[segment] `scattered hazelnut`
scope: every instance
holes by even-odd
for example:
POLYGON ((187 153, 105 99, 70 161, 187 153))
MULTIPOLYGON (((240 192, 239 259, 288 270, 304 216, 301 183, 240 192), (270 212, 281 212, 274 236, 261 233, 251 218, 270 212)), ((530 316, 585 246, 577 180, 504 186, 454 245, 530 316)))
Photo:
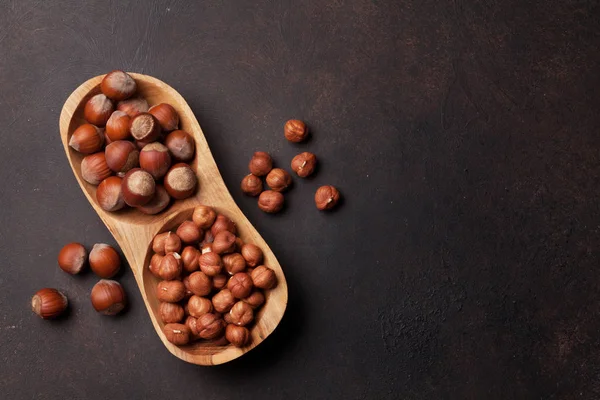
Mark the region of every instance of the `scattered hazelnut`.
POLYGON ((158 213, 166 209, 169 204, 171 199, 166 190, 162 185, 156 183, 155 188, 155 193, 151 200, 147 203, 142 206, 137 207, 138 210, 145 214, 149 215, 153 215, 158 213))
POLYGON ((317 160, 316 156, 312 153, 308 152, 304 152, 297 155, 292 159, 291 163, 291 167, 294 172, 300 177, 304 178, 310 176, 314 171, 316 166, 317 160))
POLYGON ((271 171, 272 167, 272 158, 268 153, 264 152, 255 152, 249 164, 249 169, 252 174, 256 176, 265 176, 271 171))
POLYGON ((228 231, 234 234, 238 232, 235 223, 229 218, 221 214, 218 214, 212 226, 210 231, 214 238, 220 232, 224 231, 228 231))
POLYGON ((285 138, 289 141, 297 143, 304 141, 308 135, 308 130, 304 122, 299 120, 290 120, 286 122, 284 128, 284 132, 285 138))
POLYGON ((200 296, 206 296, 211 292, 212 288, 212 284, 211 279, 207 275, 200 271, 196 271, 189 275, 189 288, 195 295, 200 296))
POLYGON ((217 290, 220 290, 226 287, 228 279, 229 278, 225 275, 223 274, 219 274, 213 277, 213 288, 217 290))
POLYGON ((255 290, 246 298, 241 301, 243 301, 250 305, 253 309, 256 309, 263 305, 265 301, 265 297, 261 290, 255 290))
POLYGON ((133 95, 137 88, 136 82, 130 75, 123 71, 116 70, 107 74, 103 79, 100 85, 102 93, 112 100, 117 101, 125 100, 133 95))
POLYGON ((215 314, 207 313, 198 318, 197 321, 198 336, 204 339, 214 339, 221 335, 225 326, 224 321, 216 316, 215 314))
POLYGON ((181 257, 178 253, 172 252, 174 253, 167 253, 163 258, 160 263, 158 272, 161 279, 166 280, 172 280, 177 279, 181 276, 182 270, 182 266, 181 257))
POLYGON ((51 319, 60 316, 66 309, 68 305, 68 299, 64 294, 57 290, 52 288, 45 288, 38 291, 32 298, 31 302, 32 310, 39 316, 44 319, 51 319))
POLYGON ((91 301, 95 310, 105 315, 116 315, 125 308, 126 298, 125 293, 121 285, 116 281, 112 280, 102 279, 92 288, 91 295, 91 301))
POLYGON ((153 177, 147 172, 139 168, 134 168, 127 173, 123 179, 122 184, 123 199, 127 205, 134 207, 142 206, 150 202, 154 196, 156 188, 156 184, 153 177))
POLYGON ((182 162, 186 162, 192 160, 194 156, 195 148, 195 144, 193 138, 186 132, 182 130, 175 130, 167 135, 164 142, 166 147, 167 147, 173 156, 175 160, 182 162))
POLYGON ((112 171, 125 173, 138 165, 139 157, 140 153, 134 144, 131 142, 123 140, 117 140, 106 146, 105 152, 106 162, 108 166, 112 171))
POLYGON ((146 112, 142 112, 131 118, 130 125, 130 132, 134 139, 138 141, 151 142, 159 138, 161 134, 161 129, 159 123, 153 115, 146 112))
POLYGON ((105 134, 112 141, 131 139, 130 130, 130 116, 126 113, 122 111, 117 110, 112 113, 109 119, 106 124, 105 134))
POLYGON ((164 186, 171 197, 181 200, 189 197, 195 193, 198 182, 198 180, 195 174, 188 164, 182 163, 178 163, 171 167, 164 178, 164 186))
POLYGON ((340 196, 339 191, 335 187, 331 186, 322 186, 317 189, 315 195, 315 199, 316 207, 320 210, 328 210, 334 207, 338 203, 340 196))
POLYGON ((239 253, 228 254, 223 256, 222 261, 223 259, 223 264, 225 268, 229 275, 233 275, 239 272, 243 272, 246 268, 246 262, 243 256, 239 253))
POLYGON ((235 244, 236 236, 232 233, 228 231, 221 231, 215 235, 214 241, 212 245, 212 251, 218 254, 221 254, 233 252, 235 249, 235 244))
POLYGON ((99 243, 94 245, 89 255, 89 263, 92 270, 96 275, 102 278, 111 278, 120 270, 121 262, 119 255, 114 248, 106 244, 99 243))
POLYGON ((229 311, 233 306, 236 302, 235 298, 229 289, 223 289, 215 294, 212 299, 212 303, 216 312, 225 313, 229 311))
POLYGON ((266 182, 269 187, 273 190, 278 192, 282 192, 286 190, 292 183, 292 179, 289 173, 283 169, 277 168, 273 168, 269 173, 266 178, 266 182))
POLYGON ((69 243, 63 247, 60 251, 58 255, 58 264, 61 269, 66 272, 70 274, 76 274, 80 272, 85 264, 87 257, 87 252, 83 245, 79 243, 69 243))
POLYGON ((170 281, 162 281, 157 284, 156 294, 159 301, 167 302, 176 303, 180 301, 185 297, 186 289, 182 281, 176 280, 170 281))
POLYGON ((177 129, 179 122, 179 117, 175 109, 169 104, 165 103, 163 103, 150 107, 151 108, 147 111, 156 117, 159 122, 163 131, 169 132, 173 130, 177 129))
POLYGON ((246 194, 253 197, 258 196, 262 192, 263 188, 263 184, 261 179, 253 174, 249 174, 242 179, 241 186, 242 191, 246 194))
POLYGON ((83 124, 74 131, 69 141, 69 146, 80 153, 87 154, 91 154, 101 150, 104 143, 104 134, 103 130, 91 124, 83 124))
POLYGON ((199 262, 198 261, 201 254, 199 250, 192 246, 188 246, 183 249, 181 256, 182 260, 183 268, 187 273, 191 273, 198 270, 199 266, 199 262))
POLYGON ((269 190, 261 193, 258 200, 258 205, 261 210, 268 213, 276 213, 280 211, 283 207, 284 203, 284 199, 283 195, 279 192, 269 190))
POLYGON ((190 315, 197 318, 205 314, 213 311, 213 304, 209 299, 195 295, 190 297, 188 304, 188 310, 190 315))
POLYGON ((169 231, 164 233, 157 234, 153 240, 153 244, 152 247, 154 252, 163 255, 167 253, 174 252, 179 252, 181 249, 181 241, 179 237, 174 233, 169 231))
POLYGON ((97 188, 96 193, 96 199, 99 205, 103 210, 112 212, 117 211, 125 207, 125 204, 122 193, 122 179, 115 176, 110 176, 102 181, 97 188))
POLYGON ((201 254, 198 260, 200 270, 210 277, 218 275, 222 269, 222 262, 221 258, 217 253, 213 252, 209 252, 204 254, 201 254))
POLYGON ((180 238, 183 243, 189 244, 198 243, 203 236, 203 232, 191 221, 185 221, 177 228, 176 233, 180 238))
POLYGON ((161 302, 159 308, 159 314, 162 322, 167 323, 177 323, 184 319, 184 311, 183 307, 175 303, 161 302))
POLYGON ((162 260, 164 256, 157 253, 152 256, 152 257, 150 261, 149 268, 150 271, 155 277, 160 278, 159 272, 160 263, 162 260))
POLYGON ((188 344, 190 340, 190 330, 187 325, 176 323, 171 323, 165 325, 163 329, 165 336, 169 342, 179 346, 188 344))
POLYGON ((241 272, 237 273, 231 277, 227 285, 227 287, 231 292, 235 298, 242 299, 250 295, 253 288, 253 282, 250 276, 247 273, 241 272))
POLYGON ((232 344, 238 347, 243 347, 249 343, 250 339, 250 334, 249 330, 245 327, 232 324, 228 324, 226 328, 225 338, 232 344))
POLYGON ((195 208, 193 212, 192 219, 197 226, 202 229, 206 229, 210 228, 214 221, 215 221, 216 215, 215 211, 211 207, 200 205, 195 208))
POLYGON ((263 289, 269 289, 275 286, 277 281, 274 271, 267 267, 263 265, 257 267, 252 271, 251 276, 254 286, 263 289))
POLYGON ((263 260, 263 252, 259 247, 251 243, 247 243, 242 246, 241 253, 246 262, 249 266, 254 267, 261 264, 263 260))
POLYGON ((81 163, 81 174, 83 179, 87 182, 93 185, 97 185, 105 179, 109 177, 112 173, 107 164, 104 151, 85 156, 81 163))
POLYGON ((141 113, 147 112, 150 109, 146 100, 142 98, 129 98, 131 99, 124 100, 117 103, 117 110, 122 111, 129 115, 130 119, 141 113))
POLYGON ((250 305, 243 301, 238 301, 231 309, 229 313, 231 317, 233 324, 240 326, 244 326, 247 325, 253 321, 254 317, 253 309, 250 305))
POLYGON ((101 127, 105 126, 110 116, 114 110, 114 106, 110 99, 109 99, 103 94, 97 94, 89 99, 86 103, 84 109, 84 118, 90 123, 97 126, 101 127))
POLYGON ((140 167, 148 172, 157 180, 163 177, 167 172, 171 164, 171 157, 166 147, 160 143, 154 142, 144 146, 139 155, 140 167))

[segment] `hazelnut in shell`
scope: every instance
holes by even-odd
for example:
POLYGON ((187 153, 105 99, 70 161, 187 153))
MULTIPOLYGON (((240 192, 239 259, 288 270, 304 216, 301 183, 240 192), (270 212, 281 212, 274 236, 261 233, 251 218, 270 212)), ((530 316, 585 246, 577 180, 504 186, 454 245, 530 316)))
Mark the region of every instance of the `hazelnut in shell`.
POLYGON ((171 157, 167 148, 162 144, 158 142, 152 142, 152 143, 145 145, 142 149, 139 155, 139 159, 140 167, 148 172, 157 180, 163 177, 167 172, 171 164, 171 157))
POLYGON ((117 110, 112 113, 109 119, 106 124, 105 132, 107 137, 112 141, 122 140, 131 139, 130 129, 129 131, 130 123, 130 116, 126 113, 122 111, 117 110))
POLYGON ((213 304, 209 299, 195 295, 190 297, 188 304, 188 310, 190 315, 197 318, 205 314, 213 311, 213 304))
POLYGON ((265 176, 271 171, 272 167, 272 158, 267 152, 255 152, 252 158, 249 163, 249 169, 251 173, 256 176, 265 176))
POLYGON ((110 176, 112 172, 107 164, 104 151, 85 156, 81 163, 81 174, 83 179, 87 182, 93 185, 97 185, 110 176))
POLYGON ((230 253, 234 251, 236 245, 235 240, 236 242, 236 236, 232 233, 228 231, 222 231, 217 233, 212 244, 212 251, 218 254, 230 253))
POLYGON ((184 299, 186 293, 186 289, 184 285, 181 281, 177 280, 170 281, 162 281, 158 283, 156 290, 156 294, 159 301, 174 303, 176 303, 184 299))
POLYGON ((172 155, 175 160, 182 162, 187 162, 192 160, 194 156, 195 148, 195 144, 193 138, 186 132, 182 130, 175 130, 167 135, 164 142, 166 147, 168 148, 172 155))
POLYGON ((103 79, 100 85, 100 89, 104 95, 112 100, 117 101, 124 100, 132 96, 136 92, 137 88, 136 82, 130 75, 123 71, 119 70, 115 70, 107 74, 103 79))
POLYGON ((243 178, 241 184, 241 189, 246 195, 254 197, 259 195, 263 189, 263 185, 262 180, 258 177, 252 174, 249 174, 243 178))
POLYGON ((214 222, 216 218, 216 212, 211 207, 203 205, 195 207, 192 217, 193 222, 201 229, 207 229, 211 227, 214 222))
POLYGON ((132 118, 141 113, 149 111, 149 106, 146 100, 142 98, 137 97, 117 102, 117 110, 124 112, 131 118, 132 118))
POLYGON ((136 146, 132 142, 123 140, 116 140, 107 145, 105 151, 106 163, 111 170, 118 173, 123 173, 127 172, 138 165, 139 157, 140 154, 136 146))
POLYGON ((116 275, 120 268, 121 262, 119 255, 115 249, 107 244, 100 243, 94 245, 89 255, 89 263, 92 270, 96 275, 102 278, 111 278, 116 275))
POLYGON ((111 115, 114 110, 114 105, 111 100, 107 98, 104 94, 97 94, 89 99, 86 103, 84 107, 84 117, 86 120, 88 122, 99 127, 104 127, 111 115))
POLYGON ((161 127, 163 131, 169 132, 177 129, 179 122, 179 117, 175 109, 169 104, 165 103, 162 103, 151 107, 148 111, 151 114, 158 120, 161 127))
POLYGON ((51 288, 45 288, 40 290, 32 297, 31 304, 32 310, 39 316, 44 319, 52 319, 57 317, 64 313, 68 305, 68 300, 66 296, 58 290, 51 288))
POLYGON ((184 221, 180 225, 176 231, 176 233, 180 238, 183 243, 187 244, 191 244, 198 243, 203 236, 203 232, 191 221, 184 221))
POLYGON ((247 273, 241 272, 237 273, 231 277, 227 285, 227 287, 231 292, 236 299, 242 299, 248 297, 251 293, 254 286, 251 277, 247 273))
POLYGON ((104 143, 104 134, 103 130, 91 124, 83 124, 74 131, 69 141, 69 146, 80 153, 87 154, 91 154, 101 150, 104 143))
POLYGON ((82 244, 78 243, 69 243, 63 247, 60 251, 58 255, 58 264, 61 269, 66 272, 70 274, 76 274, 80 272, 84 266, 87 259, 87 252, 85 248, 82 244))
POLYGON ((315 194, 315 201, 316 207, 320 210, 329 210, 336 206, 340 198, 339 192, 334 186, 326 185, 318 188, 315 194))
POLYGON ((297 155, 292 159, 291 164, 291 168, 300 178, 305 178, 311 175, 314 171, 316 167, 317 160, 316 156, 312 153, 308 152, 304 152, 297 155))
POLYGON ((211 293, 212 287, 212 283, 211 279, 207 275, 200 271, 196 271, 189 275, 188 285, 190 290, 197 296, 206 296, 211 293))
POLYGON ((242 246, 241 250, 241 254, 245 260, 248 266, 255 267, 263 262, 263 258, 264 258, 262 250, 256 245, 249 243, 247 243, 242 246))
POLYGON ((164 186, 170 196, 176 199, 181 200, 189 197, 195 193, 198 182, 198 180, 195 174, 188 164, 183 163, 179 163, 172 166, 164 177, 164 186))
POLYGON ((306 125, 303 121, 299 120, 290 120, 285 123, 284 129, 284 134, 286 139, 291 142, 298 143, 304 141, 308 136, 308 129, 306 125))
POLYGON ((292 183, 292 179, 289 173, 283 169, 277 168, 273 168, 269 173, 266 178, 266 182, 269 187, 273 190, 278 192, 282 192, 288 189, 292 183))
POLYGON ((232 324, 228 324, 226 328, 225 335, 226 338, 229 342, 237 347, 243 347, 249 343, 250 339, 250 334, 249 330, 245 327, 232 324))
POLYGON ((258 288, 265 289, 270 289, 276 285, 277 279, 273 270, 263 265, 257 267, 251 272, 251 276, 254 286, 258 288))
POLYGON ((130 130, 131 134, 135 140, 144 142, 148 143, 156 140, 160 137, 161 133, 161 129, 159 123, 153 115, 146 112, 142 112, 131 118, 130 125, 130 130))
POLYGON ((252 307, 244 301, 237 301, 231 309, 229 313, 231 317, 232 323, 239 326, 245 326, 251 323, 254 319, 254 315, 252 307))
POLYGON ((174 344, 179 346, 188 344, 190 341, 191 333, 187 325, 176 323, 169 323, 164 326, 163 331, 168 341, 174 344))
POLYGON ((125 293, 121 285, 117 281, 102 279, 92 288, 91 295, 91 301, 95 310, 105 315, 115 315, 122 311, 126 303, 126 298, 125 293))
POLYGON ((127 173, 123 179, 122 184, 123 199, 127 205, 134 207, 142 206, 150 202, 154 196, 156 188, 156 184, 154 179, 148 172, 143 170, 140 168, 134 168, 127 173))
POLYGON ((282 193, 275 191, 269 190, 261 193, 258 200, 258 205, 261 210, 268 213, 275 213, 279 212, 283 208, 284 202, 284 197, 282 193))
POLYGON ((223 331, 225 327, 225 323, 222 319, 211 313, 204 314, 197 319, 197 323, 198 337, 209 340, 214 339, 222 335, 223 331))
POLYGON ((171 199, 166 190, 162 185, 156 183, 155 188, 155 193, 151 200, 147 203, 142 206, 137 207, 138 210, 143 213, 149 215, 154 215, 159 213, 168 207, 171 199))
POLYGON ((172 252, 165 255, 160 262, 159 266, 158 273, 161 279, 166 280, 173 280, 177 279, 181 276, 182 270, 182 266, 181 257, 178 253, 172 252))
POLYGON ((162 302, 159 307, 159 314, 162 322, 167 323, 178 323, 183 320, 184 316, 184 311, 183 307, 176 303, 172 303, 162 302))
POLYGON ((98 186, 96 192, 96 199, 99 205, 103 210, 112 212, 117 211, 125 207, 125 204, 122 193, 122 179, 116 176, 110 176, 102 181, 98 186))

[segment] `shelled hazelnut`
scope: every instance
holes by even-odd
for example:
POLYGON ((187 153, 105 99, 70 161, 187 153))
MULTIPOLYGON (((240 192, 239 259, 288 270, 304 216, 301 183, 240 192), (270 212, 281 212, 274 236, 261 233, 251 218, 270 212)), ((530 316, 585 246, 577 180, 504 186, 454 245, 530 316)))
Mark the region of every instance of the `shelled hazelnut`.
POLYGON ((285 123, 284 129, 284 134, 286 139, 292 142, 298 143, 303 141, 307 138, 308 134, 308 130, 305 123, 299 120, 290 120, 285 123))
POLYGON ((284 202, 284 198, 282 193, 275 191, 269 190, 261 193, 258 200, 258 205, 261 210, 268 213, 275 213, 279 212, 283 208, 284 202))
POLYGON ((249 169, 251 173, 256 176, 265 176, 271 171, 272 167, 272 158, 267 152, 255 152, 252 158, 249 163, 249 169))
POLYGON ((261 179, 253 174, 249 174, 242 179, 241 186, 242 191, 247 195, 255 197, 261 193, 263 189, 263 184, 261 179))
POLYGON ((314 171, 316 167, 317 160, 316 156, 312 153, 308 152, 304 152, 297 155, 292 159, 291 164, 291 169, 300 177, 304 178, 310 176, 314 171))
POLYGON ((315 199, 316 207, 320 210, 327 210, 331 209, 336 206, 339 200, 340 196, 339 191, 333 186, 322 186, 318 188, 315 194, 315 199))
POLYGON ((278 192, 282 192, 289 188, 292 183, 292 179, 289 173, 283 169, 277 168, 273 168, 269 173, 266 178, 266 182, 269 187, 273 190, 278 192))

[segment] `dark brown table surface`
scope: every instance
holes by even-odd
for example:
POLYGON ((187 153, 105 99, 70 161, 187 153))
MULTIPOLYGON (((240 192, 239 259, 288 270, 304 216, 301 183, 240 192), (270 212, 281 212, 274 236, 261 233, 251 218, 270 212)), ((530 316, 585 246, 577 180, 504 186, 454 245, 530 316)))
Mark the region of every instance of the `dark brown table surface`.
POLYGON ((0 196, 0 399, 600 399, 600 207, 600 32, 598 4, 584 1, 353 0, 317 1, 3 1, 0 16, 0 168, 3 174, 0 196), (236 362, 212 368, 189 365, 168 354, 155 333, 129 269, 119 276, 131 300, 127 313, 112 319, 93 312, 88 295, 96 279, 91 272, 74 278, 56 268, 56 253, 68 241, 115 243, 76 184, 59 139, 58 117, 66 97, 83 81, 116 68, 153 75, 172 85, 186 98, 200 122, 224 178, 236 201, 276 253, 288 278, 290 303, 282 324, 266 342, 236 362), (268 217, 238 187, 254 150, 267 150, 284 169, 298 151, 314 151, 322 162, 315 179, 296 180, 284 213, 268 217), (32 293, 47 286, 64 289, 73 303, 68 319, 45 323, 29 310, 32 293), (312 194, 320 184, 336 184, 345 197, 342 206, 330 215, 316 211, 312 194), (305 145, 292 145, 283 139, 282 124, 291 117, 306 119, 314 135, 305 145))

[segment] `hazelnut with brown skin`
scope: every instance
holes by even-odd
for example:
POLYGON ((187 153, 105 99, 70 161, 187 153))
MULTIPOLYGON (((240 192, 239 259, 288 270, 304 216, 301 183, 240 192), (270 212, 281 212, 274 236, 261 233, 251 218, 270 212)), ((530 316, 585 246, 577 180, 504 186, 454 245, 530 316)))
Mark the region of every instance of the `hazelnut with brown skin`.
POLYGON ((205 314, 213 311, 213 304, 209 299, 195 295, 190 297, 188 304, 188 311, 191 316, 198 318, 205 314))
POLYGON ((258 205, 261 210, 268 213, 275 213, 279 212, 283 208, 284 202, 284 197, 282 193, 274 191, 269 190, 261 193, 258 200, 258 205))
POLYGON ((225 275, 223 274, 219 274, 213 277, 213 288, 217 290, 220 290, 226 287, 228 279, 229 278, 225 275))
POLYGON ((274 271, 267 267, 263 265, 257 267, 251 272, 251 276, 253 284, 257 287, 263 289, 270 289, 276 285, 277 281, 274 271))
POLYGON ((212 299, 212 303, 216 312, 225 313, 229 311, 237 301, 229 289, 223 289, 214 295, 212 299))
POLYGON ((285 123, 284 129, 284 134, 287 140, 297 143, 304 141, 308 135, 308 130, 305 123, 300 120, 290 120, 285 123))
POLYGON ((161 320, 165 323, 177 323, 181 321, 184 317, 184 309, 180 305, 173 303, 162 302, 159 307, 159 313, 161 320))
POLYGON ((224 255, 222 259, 225 269, 229 275, 233 275, 239 272, 243 272, 246 268, 246 262, 243 256, 239 253, 234 253, 230 254, 224 255))
POLYGON ((328 185, 326 186, 322 186, 318 188, 315 194, 315 199, 316 207, 320 210, 329 210, 333 208, 338 203, 340 196, 339 191, 333 186, 328 185))
POLYGON ((283 169, 277 168, 273 168, 269 173, 266 178, 266 182, 269 187, 273 190, 278 192, 282 192, 289 188, 292 183, 292 179, 289 173, 283 169))
POLYGON ((215 314, 207 313, 198 318, 197 321, 198 336, 201 338, 210 340, 219 337, 222 333, 225 327, 225 323, 222 319, 217 317, 215 314))
POLYGON ((214 241, 212 245, 212 250, 214 253, 221 254, 230 253, 235 250, 236 242, 236 236, 232 233, 228 231, 221 231, 215 235, 214 241))
POLYGON ((160 278, 159 271, 160 262, 161 262, 164 256, 157 253, 153 255, 150 261, 149 268, 150 271, 155 277, 160 278))
POLYGON ((169 342, 179 346, 184 345, 189 343, 191 334, 190 330, 187 325, 176 323, 171 323, 164 326, 164 332, 165 336, 169 342))
POLYGON ((173 280, 178 279, 181 275, 182 271, 182 267, 181 256, 177 253, 167 253, 160 262, 159 266, 158 273, 161 279, 166 280, 173 280))
POLYGON ((242 246, 241 250, 241 254, 246 261, 247 265, 251 267, 255 267, 261 264, 263 260, 263 252, 259 247, 251 243, 247 243, 242 246))
POLYGON ((262 192, 263 188, 263 184, 261 179, 253 174, 249 174, 242 179, 241 186, 242 191, 247 195, 253 197, 258 196, 262 192))
POLYGON ((252 158, 249 163, 249 169, 252 174, 256 176, 265 176, 271 171, 272 167, 272 158, 268 153, 264 152, 255 152, 252 158))
POLYGON ((292 169, 299 177, 303 178, 307 177, 313 173, 316 167, 317 160, 316 156, 312 153, 308 152, 304 152, 297 155, 292 159, 291 164, 292 169))
POLYGON ((232 324, 228 324, 226 328, 225 338, 232 344, 238 347, 243 347, 249 343, 250 339, 250 334, 249 330, 245 327, 232 324))
POLYGON ((235 325, 241 326, 245 326, 249 324, 253 321, 254 317, 253 309, 250 305, 243 301, 239 301, 230 309, 230 314, 232 321, 235 325))
POLYGON ((194 316, 193 318, 191 315, 187 317, 185 321, 185 325, 189 328, 193 336, 197 336, 198 335, 197 324, 197 320, 194 316))
POLYGON ((246 298, 241 300, 248 304, 253 308, 251 309, 256 309, 263 305, 265 301, 265 297, 261 290, 255 290, 246 298))
POLYGON ((212 288, 212 283, 211 279, 207 275, 200 271, 196 271, 189 275, 189 279, 188 284, 189 288, 195 295, 200 296, 207 296, 211 292, 212 288))
POLYGON ((228 231, 234 234, 238 232, 235 223, 229 218, 221 214, 218 214, 212 226, 210 231, 214 237, 220 232, 224 231, 228 231))
POLYGON ((176 233, 185 244, 193 244, 198 243, 203 236, 203 232, 191 221, 184 221, 180 225, 176 231, 176 233))
POLYGON ((173 280, 171 281, 162 281, 158 283, 156 290, 156 294, 159 301, 174 303, 181 301, 185 297, 186 289, 184 285, 181 281, 177 280, 173 280))
POLYGON ((199 266, 202 272, 203 272, 207 275, 212 277, 217 275, 221 272, 222 268, 222 262, 221 258, 217 253, 213 252, 209 252, 204 254, 201 254, 198 260, 199 266))
POLYGON ((170 232, 166 232, 158 234, 154 237, 152 248, 154 252, 159 254, 164 255, 171 252, 179 252, 181 249, 181 240, 175 233, 168 231, 170 232))
POLYGON ((241 272, 232 276, 229 281, 227 287, 231 292, 235 298, 242 299, 248 297, 252 291, 254 286, 252 278, 247 273, 241 272))
POLYGON ((183 249, 181 256, 182 260, 183 270, 187 272, 187 273, 191 273, 198 270, 199 266, 199 258, 201 254, 199 250, 192 246, 188 246, 183 249))
POLYGON ((192 219, 197 226, 202 229, 206 229, 210 228, 213 224, 216 218, 216 212, 212 208, 208 206, 200 205, 195 208, 193 212, 192 219))

